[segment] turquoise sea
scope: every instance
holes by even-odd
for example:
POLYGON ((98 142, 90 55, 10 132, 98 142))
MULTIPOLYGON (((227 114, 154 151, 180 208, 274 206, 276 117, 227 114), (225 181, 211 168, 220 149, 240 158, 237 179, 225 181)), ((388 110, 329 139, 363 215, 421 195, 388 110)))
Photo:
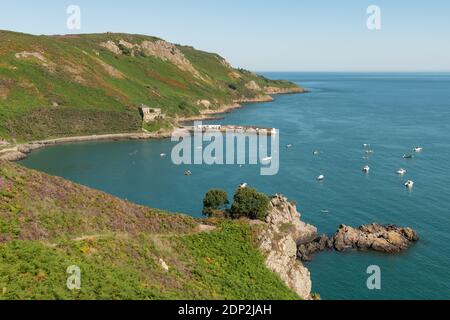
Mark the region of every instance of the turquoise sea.
POLYGON ((297 202, 303 220, 317 226, 322 233, 334 233, 340 224, 356 226, 374 222, 414 227, 419 233, 422 239, 408 251, 397 255, 386 255, 374 253, 319 253, 307 266, 311 271, 314 291, 320 293, 323 299, 450 299, 450 181, 450 101, 450 74, 288 73, 266 73, 266 77, 287 79, 298 83, 310 90, 309 94, 277 96, 273 103, 252 104, 226 115, 215 123, 277 127, 280 131, 280 170, 277 176, 260 176, 259 166, 174 166, 169 157, 160 157, 161 152, 170 155, 174 143, 169 140, 82 143, 57 146, 37 151, 21 164, 101 190, 143 205, 200 216, 203 196, 210 188, 223 188, 231 194, 242 181, 268 194, 282 193, 297 202), (372 265, 380 266, 382 274, 382 290, 368 291, 366 269, 372 265), (410 161, 401 156, 411 151, 413 146, 421 146, 425 150, 410 161), (364 143, 370 144, 374 152, 368 159, 364 159, 364 143), (415 187, 409 191, 403 185, 408 178, 415 181, 415 187), (395 172, 402 167, 409 171, 404 177, 399 177, 395 172), (364 165, 370 165, 372 171, 366 176, 360 170, 364 165), (327 177, 324 183, 317 183, 316 178, 321 173, 327 177), (184 170, 192 170, 193 176, 184 176, 184 170), (320 156, 313 156, 313 150, 321 150, 320 156), (291 149, 284 148, 288 143, 293 145, 291 149))

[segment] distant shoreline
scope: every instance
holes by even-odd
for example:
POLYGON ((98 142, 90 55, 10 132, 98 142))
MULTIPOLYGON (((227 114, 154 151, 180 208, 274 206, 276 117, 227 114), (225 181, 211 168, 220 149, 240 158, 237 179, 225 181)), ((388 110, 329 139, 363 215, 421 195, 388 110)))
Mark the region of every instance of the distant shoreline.
MULTIPOLYGON (((149 132, 141 132, 123 133, 96 135, 90 135, 67 137, 41 140, 28 142, 0 149, 0 160, 13 161, 19 161, 27 158, 30 153, 36 150, 51 146, 73 143, 84 142, 107 141, 145 140, 160 139, 170 138, 173 132, 176 128, 155 133, 149 132)), ((201 115, 190 117, 180 117, 176 119, 177 123, 206 120, 212 120, 217 119, 217 115, 229 113, 236 109, 243 108, 248 103, 257 103, 270 102, 274 101, 273 95, 296 94, 301 94, 309 92, 301 88, 289 88, 250 99, 235 100, 233 104, 221 106, 219 109, 203 111, 201 115)))

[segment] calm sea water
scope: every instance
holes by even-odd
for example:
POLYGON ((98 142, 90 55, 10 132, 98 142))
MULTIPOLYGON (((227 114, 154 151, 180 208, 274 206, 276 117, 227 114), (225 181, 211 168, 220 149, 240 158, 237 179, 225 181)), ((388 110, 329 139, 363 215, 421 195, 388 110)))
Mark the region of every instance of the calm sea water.
POLYGON ((223 188, 232 194, 238 184, 244 181, 268 194, 282 193, 297 202, 304 220, 317 226, 322 233, 333 233, 341 223, 356 226, 373 222, 398 224, 415 228, 421 236, 421 241, 409 250, 399 255, 387 255, 372 253, 323 253, 316 255, 313 262, 308 264, 312 275, 314 291, 320 293, 324 299, 450 299, 450 137, 450 74, 380 74, 270 73, 267 77, 289 79, 310 89, 310 94, 278 96, 273 103, 253 104, 227 115, 215 123, 265 126, 280 128, 281 146, 292 144, 292 149, 280 148, 280 173, 275 176, 263 177, 259 175, 259 167, 243 166, 174 166, 169 157, 161 158, 160 153, 170 154, 173 144, 170 140, 84 143, 57 146, 35 152, 21 164, 101 190, 143 205, 201 216, 203 195, 211 188, 223 188), (379 265, 382 271, 382 290, 368 291, 366 269, 371 265, 379 265), (415 145, 424 147, 424 152, 412 160, 405 160, 401 157, 415 145), (363 143, 370 143, 375 153, 367 160, 363 159, 363 143), (415 188, 408 192, 403 184, 408 178, 415 181, 415 188), (361 168, 368 163, 372 169, 369 175, 361 174, 361 168), (405 177, 396 176, 396 171, 402 167, 409 170, 405 177), (315 179, 320 173, 327 176, 325 183, 317 183, 315 179), (183 173, 189 168, 194 174, 186 178, 183 173), (313 150, 321 150, 321 156, 313 156, 313 150))

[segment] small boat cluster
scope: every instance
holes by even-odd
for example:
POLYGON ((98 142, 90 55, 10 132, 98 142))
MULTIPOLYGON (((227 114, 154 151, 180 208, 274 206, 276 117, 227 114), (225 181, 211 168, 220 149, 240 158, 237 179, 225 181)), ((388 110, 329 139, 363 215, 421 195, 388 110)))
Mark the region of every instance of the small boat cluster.
MULTIPOLYGON (((367 160, 375 153, 370 144, 363 144, 364 152, 365 155, 363 159, 367 160)), ((415 147, 412 149, 413 153, 404 154, 403 159, 413 159, 415 154, 423 152, 424 149, 421 147, 415 147)), ((415 182, 412 180, 407 180, 404 184, 406 188, 411 189, 414 187, 415 182)), ((403 168, 401 168, 396 171, 396 174, 402 177, 406 175, 408 171, 403 168)), ((368 165, 365 165, 362 169, 362 173, 369 174, 372 168, 368 165)), ((324 174, 321 174, 315 178, 319 182, 324 182, 326 178, 324 174)), ((262 159, 262 163, 267 163, 272 161, 272 157, 266 157, 262 159)), ((184 176, 192 176, 192 171, 188 170, 184 172, 184 176)), ((317 156, 321 154, 321 151, 315 150, 313 153, 313 155, 317 156)), ((249 185, 247 183, 243 183, 238 187, 245 188, 249 185)), ((292 143, 285 146, 287 149, 291 149, 293 147, 292 143)), ((161 158, 166 157, 166 153, 161 153, 160 156, 161 158)))
MULTIPOLYGON (((364 155, 363 159, 368 160, 375 152, 372 148, 371 150, 371 145, 369 144, 363 144, 364 151, 365 157, 364 155)), ((424 149, 421 147, 415 147, 412 149, 413 153, 408 153, 403 156, 404 159, 412 159, 415 157, 414 154, 421 153, 424 149)), ((412 180, 407 180, 404 184, 406 188, 411 189, 414 187, 415 182, 412 180)), ((402 176, 406 175, 408 171, 404 168, 400 168, 396 173, 397 175, 402 176)), ((371 166, 367 165, 362 168, 362 172, 366 174, 369 174, 371 170, 371 166)), ((315 179, 320 182, 326 181, 325 180, 325 175, 321 174, 315 179)), ((320 152, 316 150, 313 154, 319 156, 320 152)))

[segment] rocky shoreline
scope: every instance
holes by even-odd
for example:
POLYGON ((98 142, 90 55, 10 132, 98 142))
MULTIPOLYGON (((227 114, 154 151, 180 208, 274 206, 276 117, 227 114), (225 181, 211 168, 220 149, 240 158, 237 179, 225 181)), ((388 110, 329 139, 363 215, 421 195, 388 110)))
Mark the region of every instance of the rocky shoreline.
POLYGON ((112 134, 98 135, 82 136, 61 138, 46 140, 31 142, 0 150, 0 160, 13 161, 17 161, 25 159, 32 151, 47 147, 61 144, 96 141, 110 141, 133 140, 142 140, 166 138, 171 136, 171 132, 158 133, 134 133, 112 134))
POLYGON ((279 95, 292 94, 303 94, 309 92, 303 88, 299 87, 295 87, 293 88, 276 88, 272 90, 268 90, 263 94, 253 98, 243 98, 234 100, 232 104, 224 105, 217 109, 207 109, 202 111, 200 115, 189 117, 181 117, 176 120, 179 122, 197 121, 206 120, 210 120, 215 119, 216 115, 231 113, 233 110, 243 108, 244 104, 251 103, 257 103, 270 102, 274 101, 273 96, 279 95))
POLYGON ((277 195, 272 198, 265 222, 250 222, 259 227, 257 238, 259 249, 264 254, 266 267, 274 272, 284 281, 286 285, 298 294, 302 299, 312 299, 312 284, 309 270, 302 264, 311 260, 312 255, 321 251, 332 250, 340 252, 350 250, 367 251, 371 250, 386 253, 398 253, 409 248, 411 244, 419 240, 418 234, 410 228, 404 228, 392 225, 383 226, 375 223, 357 228, 341 225, 333 237, 324 236, 318 236, 317 228, 302 221, 295 204, 289 202, 287 198, 281 195, 277 195))
POLYGON ((417 232, 410 228, 399 227, 394 225, 382 225, 374 223, 373 224, 360 226, 359 228, 353 228, 345 225, 341 225, 333 237, 329 238, 326 234, 308 241, 304 241, 298 244, 298 249, 297 256, 302 261, 311 261, 311 256, 316 253, 327 250, 334 250, 340 252, 352 250, 361 251, 373 251, 385 253, 398 253, 408 249, 411 244, 420 240, 417 232))
MULTIPOLYGON (((13 146, 8 146, 0 149, 0 160, 13 161, 19 161, 25 159, 33 151, 50 146, 62 144, 82 142, 105 141, 138 140, 145 140, 170 138, 174 129, 172 130, 167 130, 155 133, 143 132, 96 135, 92 135, 69 137, 51 139, 20 144, 13 146)), ((181 117, 176 119, 177 123, 193 121, 210 120, 216 118, 213 116, 231 112, 236 109, 242 108, 244 103, 257 103, 274 101, 273 95, 305 93, 308 91, 300 87, 291 88, 272 90, 263 95, 253 98, 243 98, 235 101, 230 105, 225 105, 217 109, 203 111, 201 115, 190 117, 181 117)))

